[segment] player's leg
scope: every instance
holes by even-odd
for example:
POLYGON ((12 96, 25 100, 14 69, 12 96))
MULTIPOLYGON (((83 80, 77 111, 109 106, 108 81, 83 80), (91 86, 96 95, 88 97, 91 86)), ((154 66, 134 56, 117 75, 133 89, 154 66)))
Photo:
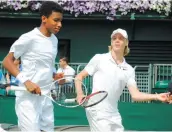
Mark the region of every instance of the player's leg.
POLYGON ((40 121, 40 129, 44 131, 49 131, 53 132, 54 130, 54 109, 52 101, 50 99, 43 96, 42 95, 42 99, 40 101, 42 100, 42 111, 40 121))
POLYGON ((38 101, 37 96, 29 95, 24 95, 21 97, 16 97, 16 101, 15 108, 18 119, 18 126, 21 131, 40 131, 39 123, 40 103, 38 101))
POLYGON ((124 128, 122 124, 122 120, 120 115, 116 115, 109 117, 109 118, 111 122, 110 126, 111 124, 111 131, 116 132, 123 132, 124 130, 124 128))
POLYGON ((124 130, 124 128, 123 128, 120 115, 114 116, 115 115, 110 116, 106 116, 103 112, 103 114, 97 111, 98 112, 91 110, 91 111, 86 110, 86 113, 88 121, 90 126, 90 130, 93 131, 98 131, 102 132, 107 131, 119 132, 123 132, 124 130))
MULTIPOLYGON (((92 110, 93 111, 87 110, 86 109, 86 114, 90 129, 92 132, 98 131, 102 132, 100 131, 104 131, 100 129, 98 123, 97 125, 97 120, 98 116, 97 118, 97 112, 92 110)), ((88 107, 88 109, 89 109, 89 108, 88 107)))

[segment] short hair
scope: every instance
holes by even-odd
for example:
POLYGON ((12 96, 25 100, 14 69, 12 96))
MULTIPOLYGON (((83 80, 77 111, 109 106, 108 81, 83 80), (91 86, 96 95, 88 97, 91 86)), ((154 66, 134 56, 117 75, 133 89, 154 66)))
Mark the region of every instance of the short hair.
POLYGON ((60 57, 60 59, 61 59, 67 63, 68 65, 69 61, 67 57, 60 57))
POLYGON ((56 12, 63 13, 63 9, 57 2, 51 1, 44 1, 41 6, 39 12, 40 12, 40 16, 44 16, 48 17, 53 13, 51 12, 56 12))

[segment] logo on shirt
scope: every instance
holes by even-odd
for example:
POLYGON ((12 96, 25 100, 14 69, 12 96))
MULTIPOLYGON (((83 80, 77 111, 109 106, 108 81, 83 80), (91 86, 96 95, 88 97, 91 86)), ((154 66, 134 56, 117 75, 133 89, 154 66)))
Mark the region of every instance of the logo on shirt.
POLYGON ((125 66, 119 66, 118 64, 118 67, 122 70, 127 70, 127 67, 125 66))

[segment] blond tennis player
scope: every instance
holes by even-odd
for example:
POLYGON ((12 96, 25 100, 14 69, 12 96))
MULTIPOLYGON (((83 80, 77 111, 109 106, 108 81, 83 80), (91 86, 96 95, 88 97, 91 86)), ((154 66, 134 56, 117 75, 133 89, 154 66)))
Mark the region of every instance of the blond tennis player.
MULTIPOLYGON (((127 86, 131 95, 133 100, 138 101, 143 101, 158 100, 163 102, 167 100, 168 93, 154 94, 141 93, 137 87, 137 84, 135 80, 135 73, 134 69, 126 61, 124 57, 129 53, 128 40, 128 36, 126 31, 122 29, 117 29, 112 32, 111 37, 111 46, 109 46, 110 52, 102 54, 97 54, 92 58, 84 69, 84 70, 79 73, 75 78, 82 80, 89 75, 93 76, 93 81, 92 92, 95 92, 99 90, 104 90, 108 92, 107 98, 95 106, 86 109, 86 113, 87 117, 90 127, 91 131, 99 131, 103 132, 108 131, 120 132, 124 131, 124 126, 123 128, 121 116, 118 110, 118 102, 125 86, 127 86)), ((76 82, 77 94, 77 99, 78 103, 82 101, 83 96, 84 96, 80 86, 80 82, 76 82)))

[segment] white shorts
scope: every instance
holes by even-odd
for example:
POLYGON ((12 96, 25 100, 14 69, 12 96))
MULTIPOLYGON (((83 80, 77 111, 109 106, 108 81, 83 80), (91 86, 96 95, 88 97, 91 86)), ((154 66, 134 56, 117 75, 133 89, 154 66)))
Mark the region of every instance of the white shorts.
POLYGON ((93 132, 97 131, 102 132, 123 132, 124 130, 122 123, 122 121, 121 117, 119 113, 107 113, 94 110, 86 110, 86 115, 90 126, 90 130, 93 132))
POLYGON ((16 97, 16 101, 15 108, 18 119, 18 125, 22 132, 23 131, 41 131, 39 130, 48 131, 54 131, 54 118, 53 105, 50 99, 46 98, 45 96, 41 96, 35 95, 28 93, 29 94, 25 94, 19 97, 16 97))

